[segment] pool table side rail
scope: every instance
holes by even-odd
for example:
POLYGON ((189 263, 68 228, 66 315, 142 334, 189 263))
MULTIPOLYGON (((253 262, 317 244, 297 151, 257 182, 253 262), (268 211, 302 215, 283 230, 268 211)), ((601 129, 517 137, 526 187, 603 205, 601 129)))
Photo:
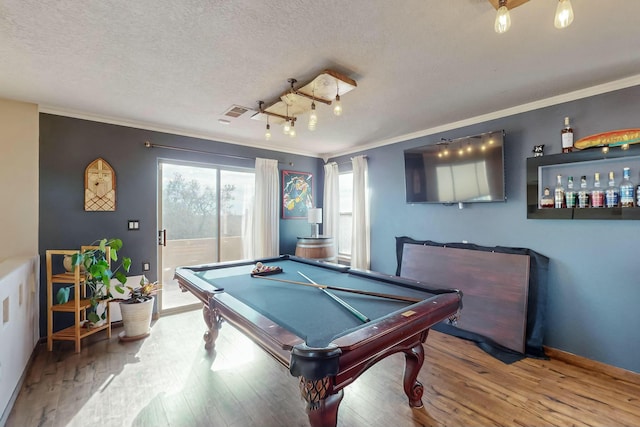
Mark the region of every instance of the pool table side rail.
POLYGON ((333 340, 330 346, 340 349, 339 365, 334 380, 334 389, 339 390, 350 384, 368 369, 379 361, 394 353, 403 352, 414 353, 416 347, 420 348, 427 338, 430 328, 435 324, 448 318, 457 313, 461 304, 461 294, 455 293, 440 294, 426 300, 407 307, 403 312, 397 312, 373 322, 365 327, 333 340), (408 317, 404 314, 409 311, 413 313, 408 317))
POLYGON ((394 344, 381 339, 386 335, 392 335, 396 336, 397 343, 404 339, 397 338, 399 332, 404 338, 427 329, 437 323, 456 315, 461 307, 462 295, 458 293, 447 293, 441 295, 437 295, 425 300, 406 307, 387 316, 371 322, 366 326, 332 340, 332 343, 337 345, 344 350, 353 351, 369 346, 371 342, 385 343, 381 345, 389 346, 394 344))
POLYGON ((424 291, 434 294, 459 293, 457 292, 463 293, 459 289, 453 288, 448 288, 443 285, 438 285, 414 279, 399 276, 391 275, 369 270, 357 269, 349 269, 347 273, 357 276, 368 278, 395 285, 400 284, 408 288, 424 291))

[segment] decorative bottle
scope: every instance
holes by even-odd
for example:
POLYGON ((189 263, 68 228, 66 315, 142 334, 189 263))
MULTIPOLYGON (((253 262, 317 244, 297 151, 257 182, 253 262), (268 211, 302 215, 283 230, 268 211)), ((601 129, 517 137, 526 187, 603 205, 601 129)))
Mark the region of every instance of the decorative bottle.
POLYGON ((608 186, 605 191, 605 207, 612 208, 619 207, 619 201, 620 195, 618 187, 615 185, 614 172, 610 170, 609 177, 608 186))
POLYGON ((562 184, 562 175, 557 175, 557 183, 554 192, 554 208, 566 208, 565 199, 565 190, 562 184))
POLYGON ((569 175, 568 179, 567 188, 565 192, 565 199, 566 207, 569 208, 576 208, 577 193, 574 188, 574 184, 573 177, 569 175))
POLYGON ((565 117, 564 121, 565 127, 561 130, 562 148, 562 153, 568 153, 573 151, 573 137, 574 135, 573 130, 570 124, 569 117, 565 117))
POLYGON ((634 192, 634 188, 633 184, 630 180, 630 170, 627 166, 623 170, 623 178, 620 185, 620 204, 622 208, 630 207, 634 207, 635 203, 634 192))
POLYGON ((594 173, 594 186, 591 192, 591 207, 596 208, 600 208, 604 207, 605 203, 604 198, 605 200, 605 195, 604 191, 601 187, 600 180, 600 173, 594 173))
POLYGON ((543 193, 543 194, 540 200, 540 207, 543 208, 553 208, 554 206, 554 199, 550 192, 550 191, 549 187, 545 187, 543 193))
POLYGON ((578 208, 590 208, 589 197, 589 192, 587 188, 587 183, 586 176, 581 176, 580 190, 578 191, 577 204, 578 208))

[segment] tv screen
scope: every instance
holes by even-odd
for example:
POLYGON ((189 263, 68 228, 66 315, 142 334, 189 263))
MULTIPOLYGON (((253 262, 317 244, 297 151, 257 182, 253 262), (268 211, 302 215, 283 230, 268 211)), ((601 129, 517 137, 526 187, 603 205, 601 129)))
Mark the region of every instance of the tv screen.
POLYGON ((504 171, 504 131, 496 131, 453 140, 444 140, 436 144, 404 150, 406 194, 406 203, 438 203, 503 202, 505 198, 504 171))

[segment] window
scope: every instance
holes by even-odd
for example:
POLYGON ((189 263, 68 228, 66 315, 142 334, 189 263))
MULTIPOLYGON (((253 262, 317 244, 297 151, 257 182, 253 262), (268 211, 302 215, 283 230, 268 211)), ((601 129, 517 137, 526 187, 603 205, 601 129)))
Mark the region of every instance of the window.
POLYGON ((338 251, 338 257, 343 260, 350 261, 351 253, 352 221, 353 211, 352 207, 353 199, 353 172, 339 173, 339 224, 338 251))
POLYGON ((162 277, 161 310, 166 310, 198 302, 193 296, 182 293, 173 277, 176 266, 200 264, 243 259, 247 243, 246 224, 250 217, 249 210, 253 203, 255 172, 241 169, 183 162, 161 161, 160 166, 159 223, 165 241, 159 254, 162 277))

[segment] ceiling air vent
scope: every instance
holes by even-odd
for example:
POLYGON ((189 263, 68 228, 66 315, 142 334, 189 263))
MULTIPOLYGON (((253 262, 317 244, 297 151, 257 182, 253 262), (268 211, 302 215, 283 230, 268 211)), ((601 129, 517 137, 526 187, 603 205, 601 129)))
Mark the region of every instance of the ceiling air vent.
POLYGON ((239 117, 248 111, 249 111, 249 108, 244 107, 236 105, 232 105, 228 110, 224 112, 224 116, 230 117, 233 118, 237 118, 239 117))

